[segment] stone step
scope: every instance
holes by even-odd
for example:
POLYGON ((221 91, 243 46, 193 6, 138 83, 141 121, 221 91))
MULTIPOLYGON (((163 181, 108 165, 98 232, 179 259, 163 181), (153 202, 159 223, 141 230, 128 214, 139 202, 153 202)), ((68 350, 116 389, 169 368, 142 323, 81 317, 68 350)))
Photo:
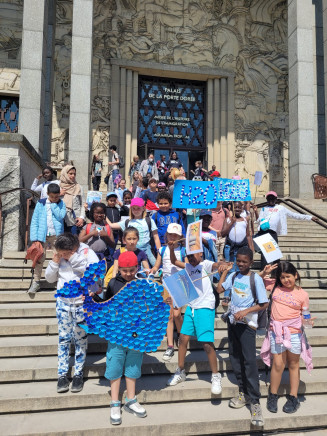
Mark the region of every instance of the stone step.
MULTIPOLYGON (((28 338, 24 336, 16 336, 0 337, 0 358, 7 357, 29 357, 57 355, 58 349, 58 335, 49 336, 41 335, 28 338)), ((327 346, 327 328, 314 328, 307 330, 307 336, 311 346, 327 346)), ((94 354, 105 353, 107 349, 107 341, 94 335, 88 335, 88 354, 94 354)), ((215 347, 217 350, 226 349, 228 345, 227 334, 227 330, 215 330, 215 347)), ((166 338, 164 338, 156 354, 160 360, 162 357, 162 352, 166 351, 167 343, 166 338)), ((189 349, 196 350, 202 349, 202 345, 194 339, 191 339, 189 349)), ((258 336, 256 342, 258 349, 263 345, 264 336, 258 336)))
POLYGON ((288 241, 290 240, 284 241, 279 241, 278 246, 284 251, 289 249, 287 248, 291 248, 295 247, 299 249, 298 247, 301 246, 301 252, 303 248, 325 248, 327 245, 327 241, 323 239, 320 239, 319 242, 313 241, 288 241))
POLYGON ((50 317, 55 317, 55 308, 54 303, 34 303, 33 305, 25 303, 21 303, 13 304, 9 303, 9 304, 0 305, 0 318, 32 318, 39 317, 43 318, 50 317))
MULTIPOLYGON (((3 254, 3 259, 22 259, 22 261, 23 261, 26 255, 26 252, 22 251, 16 252, 18 251, 9 251, 4 253, 3 254)), ((46 257, 46 259, 50 260, 51 259, 53 254, 51 250, 47 250, 46 257)), ((29 260, 28 262, 30 262, 29 260)))
MULTIPOLYGON (((20 276, 20 280, 8 279, 1 279, 0 284, 0 291, 3 290, 28 290, 30 286, 30 276, 29 278, 22 281, 20 276)), ((53 283, 49 283, 42 279, 41 284, 41 290, 44 289, 55 289, 55 284, 53 283)))
POLYGON ((0 337, 13 336, 20 336, 43 335, 57 335, 58 331, 58 326, 57 319, 54 317, 50 318, 19 318, 14 320, 12 319, 0 319, 0 337))
MULTIPOLYGON (((0 260, 0 268, 3 269, 9 268, 12 269, 12 268, 25 269, 29 271, 30 271, 32 264, 32 262, 30 261, 26 264, 23 263, 21 259, 4 259, 0 260)), ((49 262, 49 260, 46 260, 44 263, 44 269, 46 268, 49 262)))
MULTIPOLYGON (((15 279, 20 280, 25 279, 26 283, 29 283, 28 279, 31 279, 32 274, 28 268, 2 268, 2 266, 0 266, 0 279, 15 279)), ((45 275, 45 267, 42 272, 42 279, 44 279, 45 275)))
MULTIPOLYGON (((64 410, 103 407, 107 407, 110 401, 110 383, 106 378, 95 379, 86 380, 82 391, 78 395, 68 392, 64 395, 56 393, 56 381, 50 381, 25 383, 1 384, 0 413, 25 413, 56 410, 64 410)), ((205 401, 209 399, 227 399, 237 395, 238 391, 235 375, 231 372, 222 373, 222 395, 216 396, 211 394, 211 373, 203 372, 199 378, 197 374, 188 374, 186 381, 176 386, 167 387, 167 375, 144 375, 138 380, 136 393, 139 401, 145 405, 157 403, 192 401, 205 401)), ((299 387, 299 394, 325 394, 327 390, 327 370, 318 368, 309 375, 304 369, 301 373, 301 379, 299 387)), ((268 391, 269 374, 267 378, 265 372, 260 371, 260 390, 263 397, 267 397, 268 391)), ((289 374, 285 370, 279 390, 279 395, 284 395, 289 392, 289 374)), ((126 396, 124 380, 120 388, 122 399, 126 396)), ((262 400, 263 406, 266 401, 262 400)))
MULTIPOLYGON (((237 410, 229 408, 227 400, 208 401, 199 402, 155 404, 147 405, 147 419, 137 419, 131 414, 123 412, 123 424, 119 426, 110 426, 109 421, 110 412, 109 407, 105 407, 75 410, 45 412, 41 414, 37 413, 12 415, 1 415, 3 434, 28 435, 42 434, 43 436, 56 434, 75 435, 79 434, 97 436, 103 435, 124 436, 147 435, 155 436, 174 435, 237 434, 254 432, 250 422, 250 413, 247 407, 237 410)), ((300 397, 301 407, 296 416, 283 413, 281 406, 285 403, 285 398, 281 399, 278 414, 272 414, 263 407, 263 412, 265 421, 264 432, 285 429, 295 429, 325 428, 327 424, 327 418, 326 407, 327 395, 309 396, 300 397)))
POLYGON ((25 303, 46 302, 44 303, 51 302, 56 302, 54 297, 55 291, 53 290, 47 290, 49 291, 44 290, 35 294, 29 294, 25 291, 18 290, 14 291, 9 292, 5 291, 0 292, 0 303, 25 303))
MULTIPOLYGON (((57 356, 40 356, 38 357, 23 357, 14 359, 11 357, 1 359, 0 376, 0 382, 9 383, 15 382, 57 380, 57 356)), ((174 373, 177 367, 177 352, 169 362, 163 362, 161 353, 157 353, 144 354, 142 369, 142 374, 146 375, 157 374, 170 374, 174 373)), ((206 353, 202 350, 193 350, 187 353, 185 363, 186 372, 195 373, 209 372, 210 368, 206 353)), ((100 354, 88 354, 86 360, 84 371, 85 376, 89 378, 104 376, 106 361, 106 356, 102 353, 100 354)), ((326 368, 327 364, 327 347, 312 347, 314 368, 326 368)), ((216 352, 218 361, 218 367, 219 371, 231 371, 231 366, 227 350, 220 350, 216 352)), ((259 349, 257 352, 257 361, 259 369, 264 369, 264 365, 258 355, 259 349)), ((304 369, 304 362, 300 359, 300 367, 304 369)), ((70 359, 70 365, 73 366, 73 356, 70 359)))

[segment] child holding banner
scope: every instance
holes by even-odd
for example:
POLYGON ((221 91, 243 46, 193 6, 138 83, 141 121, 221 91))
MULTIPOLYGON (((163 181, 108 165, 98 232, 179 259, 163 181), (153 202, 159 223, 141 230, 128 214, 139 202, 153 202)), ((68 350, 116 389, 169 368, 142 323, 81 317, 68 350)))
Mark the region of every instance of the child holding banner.
POLYGON ((178 367, 174 375, 170 377, 167 383, 168 386, 173 386, 186 380, 186 376, 184 366, 187 346, 191 336, 196 336, 197 340, 203 344, 203 347, 207 354, 210 367, 212 372, 211 383, 211 393, 218 395, 222 392, 221 377, 217 365, 217 359, 214 346, 215 301, 215 297, 210 278, 207 276, 217 269, 220 274, 226 265, 220 261, 215 263, 207 260, 202 261, 202 253, 188 255, 188 263, 177 260, 174 248, 177 244, 173 242, 168 244, 170 251, 170 257, 172 264, 180 268, 185 268, 195 287, 198 293, 199 297, 190 303, 185 312, 180 337, 178 355, 178 367))

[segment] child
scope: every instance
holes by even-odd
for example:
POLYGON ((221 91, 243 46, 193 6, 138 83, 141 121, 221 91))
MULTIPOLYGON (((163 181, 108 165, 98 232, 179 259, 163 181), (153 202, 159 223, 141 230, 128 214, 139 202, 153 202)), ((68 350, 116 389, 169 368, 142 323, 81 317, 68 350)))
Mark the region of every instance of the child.
POLYGON ((119 203, 122 203, 123 199, 123 193, 125 192, 126 188, 126 180, 122 178, 119 183, 117 189, 115 189, 115 194, 116 192, 119 203))
MULTIPOLYGON (((318 222, 318 218, 308 215, 293 212, 281 205, 276 204, 278 198, 277 193, 273 191, 269 191, 266 195, 268 206, 261 209, 260 214, 258 214, 257 207, 254 205, 252 206, 256 216, 259 227, 258 236, 268 233, 278 242, 278 236, 283 235, 287 235, 287 219, 288 217, 293 219, 318 222)), ((266 261, 263 255, 261 255, 261 270, 266 265, 266 261)))
POLYGON ((161 245, 165 243, 165 235, 169 224, 174 223, 178 223, 182 228, 182 232, 181 239, 186 234, 183 221, 178 212, 171 208, 172 206, 172 198, 168 192, 160 192, 157 198, 157 202, 159 207, 159 211, 155 212, 152 216, 152 218, 156 224, 161 245))
MULTIPOLYGON (((171 305, 170 317, 167 326, 167 349, 163 356, 163 360, 168 361, 173 357, 174 353, 173 333, 174 329, 174 320, 176 325, 178 334, 181 332, 182 323, 181 308, 175 308, 171 305)), ((166 243, 176 243, 176 247, 174 248, 175 254, 177 260, 183 262, 187 261, 185 247, 181 247, 182 227, 180 224, 170 223, 167 228, 166 235, 166 243)), ((151 273, 155 274, 162 265, 163 271, 163 279, 170 276, 181 269, 172 263, 170 257, 170 251, 166 244, 160 248, 155 266, 152 268, 151 273)))
POLYGON ((200 177, 202 181, 203 180, 206 178, 206 173, 207 171, 202 168, 202 162, 200 161, 196 161, 195 164, 195 171, 190 171, 193 173, 195 177, 200 177))
POLYGON ((216 246, 219 257, 219 261, 224 259, 224 255, 225 237, 222 237, 222 229, 225 221, 228 216, 229 218, 229 211, 222 207, 222 201, 218 201, 216 208, 212 209, 212 221, 208 229, 215 231, 217 236, 216 242, 216 246))
MULTIPOLYGON (((108 220, 113 223, 118 223, 120 220, 120 213, 118 207, 116 207, 118 197, 116 193, 114 192, 108 192, 106 197, 107 203, 106 212, 106 216, 108 220)), ((114 230, 113 234, 115 243, 115 247, 117 244, 119 237, 119 232, 118 230, 114 230)), ((114 248, 110 250, 110 253, 113 254, 115 248, 114 246, 114 248)))
POLYGON ((116 245, 113 237, 113 233, 108 225, 105 220, 106 216, 106 208, 105 204, 101 203, 93 202, 89 214, 91 222, 84 227, 79 236, 79 241, 87 244, 97 255, 100 260, 109 256, 108 246, 115 248, 116 245))
POLYGON ((216 242, 216 233, 215 231, 210 229, 210 227, 212 220, 212 211, 210 210, 201 210, 200 215, 200 219, 202 219, 202 236, 205 240, 209 241, 210 240, 214 241, 215 244, 216 242))
POLYGON ((288 413, 295 413, 301 405, 297 397, 300 378, 300 367, 299 363, 300 355, 304 360, 309 371, 312 369, 312 360, 309 354, 311 349, 306 344, 306 339, 303 332, 302 319, 302 311, 309 308, 309 295, 300 287, 296 285, 296 281, 300 282, 300 277, 295 267, 290 262, 282 262, 275 266, 267 265, 263 272, 263 275, 277 267, 276 274, 276 280, 272 280, 270 288, 272 287, 271 300, 272 300, 269 330, 261 350, 261 356, 265 363, 270 366, 270 358, 272 353, 273 359, 270 380, 270 390, 267 400, 267 408, 270 412, 277 413, 278 390, 286 363, 289 371, 290 387, 290 395, 287 396, 287 400, 283 407, 283 412, 288 413))
POLYGON ((137 229, 133 227, 127 227, 123 233, 123 240, 124 248, 119 248, 114 254, 114 261, 112 277, 116 277, 118 270, 118 260, 121 253, 125 251, 129 251, 133 252, 137 256, 138 262, 138 269, 150 270, 150 269, 147 257, 145 252, 136 247, 139 240, 139 233, 137 229))
POLYGON ((44 250, 43 255, 35 267, 34 280, 28 291, 29 294, 35 294, 40 288, 40 283, 43 265, 46 257, 46 249, 53 249, 56 238, 58 236, 64 231, 64 220, 66 213, 66 207, 64 203, 60 198, 60 188, 58 184, 51 183, 47 187, 48 198, 41 199, 36 205, 32 218, 30 230, 30 239, 32 242, 37 241, 41 242, 44 250))
MULTIPOLYGON (((122 346, 114 343, 108 342, 107 356, 105 377, 110 380, 111 390, 111 408, 110 421, 112 425, 118 425, 122 423, 121 414, 121 401, 119 401, 119 395, 121 378, 124 373, 125 376, 127 395, 125 399, 124 410, 140 418, 144 418, 147 416, 146 411, 138 402, 135 393, 136 379, 140 378, 141 374, 141 369, 143 357, 143 353, 122 346)), ((115 295, 127 283, 134 279, 138 268, 138 263, 137 256, 132 251, 128 251, 121 254, 118 259, 118 263, 119 275, 111 280, 110 279, 105 297, 106 300, 115 295)))
MULTIPOLYGON (((59 337, 58 352, 58 375, 57 392, 62 393, 67 392, 69 388, 69 381, 67 376, 69 368, 70 343, 73 339, 75 347, 75 371, 72 383, 71 392, 80 392, 83 388, 83 370, 86 358, 87 342, 87 336, 84 330, 78 324, 84 320, 84 313, 82 296, 74 298, 68 298, 58 297, 56 304, 56 312, 58 323, 58 333, 59 337)), ((45 275, 46 279, 49 283, 53 283, 57 281, 57 289, 61 289, 64 283, 82 278, 86 268, 91 264, 99 261, 95 253, 84 243, 80 243, 77 236, 70 233, 64 233, 58 237, 54 245, 56 251, 46 270, 45 275)))
POLYGON ((239 248, 248 246, 254 251, 253 243, 252 239, 250 235, 248 223, 247 219, 241 216, 243 209, 243 203, 237 200, 234 204, 234 214, 236 215, 231 218, 227 218, 224 223, 223 228, 221 233, 222 237, 226 237, 225 247, 224 252, 224 256, 227 262, 231 261, 235 263, 237 253, 239 248))
POLYGON ((40 192, 40 199, 47 199, 48 197, 47 191, 48 185, 52 183, 60 185, 60 181, 55 179, 55 174, 53 170, 50 166, 45 166, 43 169, 41 174, 35 178, 32 184, 30 189, 36 192, 40 192), (42 178, 45 180, 42 184, 38 185, 38 181, 42 178))
POLYGON ((156 225, 154 221, 148 217, 146 217, 146 210, 144 206, 144 201, 140 198, 133 198, 131 202, 130 213, 130 217, 128 220, 122 221, 118 223, 113 223, 108 220, 109 225, 114 229, 120 229, 123 231, 129 226, 135 227, 139 233, 139 240, 137 244, 137 248, 144 251, 146 254, 149 262, 151 266, 154 266, 156 259, 152 252, 151 247, 151 238, 153 238, 157 251, 161 246, 156 225))
POLYGON ((151 178, 150 177, 148 187, 149 185, 149 190, 144 191, 144 193, 142 196, 143 199, 146 205, 147 205, 148 200, 153 203, 157 203, 157 198, 158 194, 157 187, 157 181, 155 178, 151 178))
POLYGON ((241 247, 238 251, 236 260, 239 272, 229 275, 226 281, 227 273, 232 269, 233 265, 231 265, 222 272, 218 287, 218 293, 226 291, 231 292, 231 302, 228 325, 229 355, 233 371, 237 379, 239 390, 239 396, 229 401, 229 406, 233 408, 241 408, 250 402, 251 416, 251 424, 258 426, 263 426, 264 422, 259 400, 260 396, 258 368, 256 362, 256 332, 258 315, 258 311, 265 309, 268 305, 268 301, 263 281, 259 275, 251 272, 250 268, 253 262, 253 252, 247 247, 241 247), (255 292, 258 300, 254 301, 252 287, 255 287, 255 292))
POLYGON ((123 204, 121 208, 120 209, 120 216, 121 220, 126 219, 130 216, 129 215, 130 206, 132 198, 132 194, 129 190, 125 190, 123 193, 123 204))
POLYGON ((213 270, 217 269, 220 273, 224 267, 220 262, 216 263, 206 260, 202 261, 202 253, 188 255, 188 264, 177 260, 174 248, 177 245, 172 242, 169 245, 171 262, 175 266, 186 269, 200 297, 190 302, 185 312, 180 337, 178 355, 178 367, 174 375, 168 380, 167 385, 172 386, 186 380, 186 376, 184 366, 188 343, 191 336, 196 336, 197 340, 203 344, 203 347, 207 354, 212 373, 211 382, 211 392, 214 394, 220 394, 222 390, 221 381, 221 376, 218 372, 216 355, 214 345, 215 302, 215 298, 210 278, 208 276, 213 270))

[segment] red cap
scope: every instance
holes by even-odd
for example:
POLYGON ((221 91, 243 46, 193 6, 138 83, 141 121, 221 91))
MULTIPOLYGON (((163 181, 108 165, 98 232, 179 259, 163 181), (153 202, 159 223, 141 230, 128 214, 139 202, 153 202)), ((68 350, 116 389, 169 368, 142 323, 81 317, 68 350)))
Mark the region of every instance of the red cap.
POLYGON ((267 191, 266 198, 269 196, 274 196, 276 199, 278 197, 277 193, 274 191, 269 191, 268 193, 267 191))
POLYGON ((210 176, 213 177, 211 176, 216 177, 220 177, 220 172, 219 171, 215 171, 213 172, 212 172, 210 176))
POLYGON ((137 257, 133 251, 126 251, 121 254, 120 255, 118 259, 118 266, 121 267, 133 267, 138 265, 138 262, 137 257))

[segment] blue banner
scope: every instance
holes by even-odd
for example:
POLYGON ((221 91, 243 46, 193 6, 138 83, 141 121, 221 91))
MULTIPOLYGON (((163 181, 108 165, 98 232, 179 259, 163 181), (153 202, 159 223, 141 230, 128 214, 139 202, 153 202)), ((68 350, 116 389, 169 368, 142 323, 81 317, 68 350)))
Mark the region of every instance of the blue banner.
POLYGON ((205 182, 182 180, 176 180, 174 185, 173 204, 173 208, 177 208, 208 209, 215 208, 218 201, 251 201, 251 193, 248 179, 240 180, 217 178, 212 181, 205 182))

